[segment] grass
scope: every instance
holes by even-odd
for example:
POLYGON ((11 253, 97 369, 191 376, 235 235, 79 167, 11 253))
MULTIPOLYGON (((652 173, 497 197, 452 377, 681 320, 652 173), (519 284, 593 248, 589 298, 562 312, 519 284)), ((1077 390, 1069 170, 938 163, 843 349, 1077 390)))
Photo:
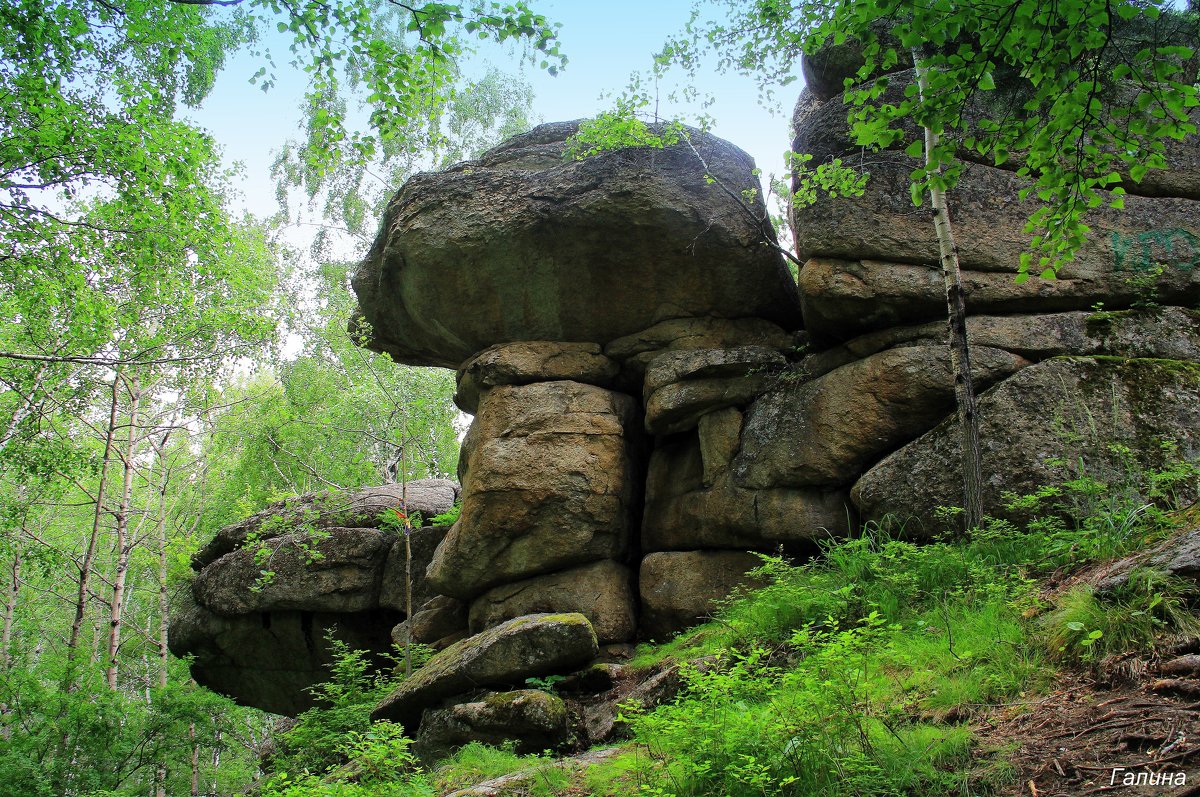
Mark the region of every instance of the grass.
MULTIPOLYGON (((918 545, 892 536, 881 526, 868 526, 858 538, 827 544, 823 556, 802 566, 765 556, 758 573, 769 585, 725 603, 715 619, 661 645, 641 645, 630 665, 649 668, 680 664, 683 689, 674 702, 628 718, 631 737, 627 752, 584 769, 546 766, 551 760, 472 743, 422 776, 422 789, 395 790, 397 797, 448 791, 517 771, 538 770, 514 792, 537 797, 559 794, 658 797, 839 797, 853 795, 987 795, 1016 777, 1010 750, 981 751, 973 728, 998 706, 1022 702, 1051 688, 1062 667, 1092 666, 1108 655, 1151 649, 1163 636, 1200 633, 1190 594, 1182 585, 1142 572, 1116 593, 1102 597, 1084 585, 1048 599, 1041 579, 1099 559, 1122 555, 1162 538, 1177 519, 1129 491, 1113 490, 1093 479, 1083 478, 1017 501, 1033 519, 1022 526, 995 520, 967 535, 918 545)), ((1191 465, 1149 481, 1172 488, 1197 476, 1191 465)))

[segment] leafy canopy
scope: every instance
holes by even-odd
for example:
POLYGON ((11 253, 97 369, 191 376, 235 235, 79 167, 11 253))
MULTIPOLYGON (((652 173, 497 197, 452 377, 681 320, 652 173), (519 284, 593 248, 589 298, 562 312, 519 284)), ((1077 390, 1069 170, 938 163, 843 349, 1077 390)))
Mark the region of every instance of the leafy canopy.
POLYGON ((698 4, 686 32, 668 42, 656 63, 681 66, 693 79, 705 53, 716 53, 718 68, 754 77, 767 100, 772 88, 794 82, 799 55, 830 46, 857 46, 862 65, 844 88, 856 142, 867 148, 902 148, 914 155, 923 143, 901 126, 907 120, 941 135, 928 165, 913 172, 914 201, 932 185, 948 190, 956 184, 964 159, 1011 168, 1031 182, 1025 196, 1042 200, 1029 222, 1034 253, 1022 261, 1021 271, 1051 275, 1078 250, 1087 232, 1083 214, 1103 204, 1120 207, 1125 190, 1134 190, 1150 169, 1165 168, 1167 144, 1197 133, 1197 42, 1200 38, 1200 12, 1168 9, 1162 0, 981 0, 971 2, 883 0, 848 3, 820 0, 744 2, 718 0, 698 4), (915 58, 929 69, 929 91, 920 97, 913 84, 901 96, 885 95, 892 74, 915 58), (701 16, 704 5, 717 5, 724 13, 707 23, 701 16))

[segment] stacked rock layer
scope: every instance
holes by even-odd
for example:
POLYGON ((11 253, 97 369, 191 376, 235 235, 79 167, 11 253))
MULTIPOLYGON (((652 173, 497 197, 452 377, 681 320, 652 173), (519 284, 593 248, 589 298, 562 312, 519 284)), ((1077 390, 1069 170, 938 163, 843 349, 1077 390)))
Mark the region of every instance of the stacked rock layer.
MULTIPOLYGON (((190 612, 174 634, 177 649, 197 653, 196 678, 253 704, 291 713, 305 704, 278 695, 315 675, 323 622, 379 653, 390 639, 431 643, 442 650, 377 709, 376 716, 421 726, 424 750, 441 750, 474 738, 496 740, 509 725, 543 746, 581 732, 574 713, 525 689, 525 679, 563 672, 638 639, 661 639, 711 614, 761 561, 755 553, 816 554, 822 541, 853 533, 862 521, 893 518, 911 534, 938 532, 937 508, 961 503, 953 393, 933 226, 911 206, 906 180, 914 165, 901 151, 874 154, 866 194, 829 200, 796 212, 791 222, 805 265, 791 278, 768 225, 750 159, 734 146, 697 131, 675 146, 614 151, 577 161, 564 157, 574 123, 544 125, 446 173, 415 176, 390 202, 379 237, 353 282, 370 345, 405 363, 457 368, 459 407, 475 416, 460 457, 461 516, 449 531, 426 530, 411 617, 392 596, 396 540, 349 522, 332 523, 319 563, 290 562, 287 541, 268 540, 279 582, 245 594, 255 568, 238 545, 248 529, 231 526, 200 557, 190 612), (294 615, 302 640, 277 642, 278 650, 306 649, 303 674, 265 690, 260 659, 233 654, 232 635, 287 634, 294 615), (305 594, 292 594, 292 571, 304 571, 305 594)), ((950 200, 964 264, 975 382, 982 395, 986 510, 1004 514, 1004 493, 1028 491, 1087 469, 1108 468, 1112 443, 1127 445, 1153 466, 1200 455, 1200 164, 1194 139, 1172 149, 1179 168, 1149 196, 1130 196, 1125 213, 1101 209, 1088 218, 1092 243, 1057 281, 1013 282, 1030 206, 1018 202, 1015 175, 973 164, 950 200)), ((804 93, 795 116, 796 147, 821 159, 854 155, 839 95, 804 93)))

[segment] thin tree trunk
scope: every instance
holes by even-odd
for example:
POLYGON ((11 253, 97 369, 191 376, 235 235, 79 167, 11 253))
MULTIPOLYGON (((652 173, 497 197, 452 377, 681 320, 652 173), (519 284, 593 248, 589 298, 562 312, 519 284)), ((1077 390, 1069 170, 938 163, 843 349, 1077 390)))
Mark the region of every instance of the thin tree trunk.
POLYGON ((199 790, 200 770, 199 766, 200 756, 200 746, 196 739, 196 735, 195 722, 189 723, 189 739, 192 743, 191 764, 191 797, 199 797, 199 790))
POLYGON ((10 573, 11 577, 4 612, 2 633, 0 631, 0 668, 7 671, 11 665, 10 649, 15 613, 21 582, 21 570, 22 562, 20 550, 14 551, 10 573))
POLYGON ((132 546, 129 537, 129 520, 132 492, 136 436, 139 427, 138 422, 141 394, 139 379, 135 376, 127 382, 130 398, 129 429, 124 457, 124 470, 121 496, 116 516, 116 569, 113 580, 108 639, 106 677, 107 686, 114 691, 117 687, 118 662, 127 577, 132 546))
MULTIPOLYGON (((3 628, 0 634, 0 670, 7 672, 11 667, 12 661, 10 653, 10 649, 15 610, 21 584, 21 556, 19 550, 14 550, 11 570, 11 581, 4 609, 3 628)), ((0 702, 0 739, 11 739, 12 731, 7 719, 12 710, 6 702, 0 702)))
POLYGON ((400 476, 402 488, 401 504, 404 515, 403 528, 405 543, 405 608, 406 618, 409 623, 409 632, 405 637, 405 677, 410 677, 412 673, 411 642, 412 634, 411 619, 413 614, 412 609, 412 578, 411 521, 407 504, 406 444, 401 448, 400 469, 400 476))
POLYGON ((107 479, 117 425, 121 376, 119 368, 114 376, 109 421, 105 433, 104 451, 96 494, 92 525, 83 561, 80 565, 80 573, 74 619, 71 628, 67 645, 68 662, 67 673, 67 691, 73 691, 75 687, 74 681, 73 664, 85 615, 91 574, 94 564, 104 509, 104 503, 107 479))
MULTIPOLYGON (((944 278, 947 305, 950 353, 958 411, 962 454, 964 529, 973 529, 982 523, 982 455, 976 397, 973 385, 966 320, 965 299, 962 286, 960 264, 947 205, 946 194, 940 187, 930 186, 930 201, 939 249, 939 258, 944 278)), ((913 54, 920 94, 923 100, 928 92, 928 69, 920 65, 920 54, 914 49, 913 54)), ((939 135, 929 127, 924 127, 926 166, 933 164, 933 151, 939 143, 939 135)))

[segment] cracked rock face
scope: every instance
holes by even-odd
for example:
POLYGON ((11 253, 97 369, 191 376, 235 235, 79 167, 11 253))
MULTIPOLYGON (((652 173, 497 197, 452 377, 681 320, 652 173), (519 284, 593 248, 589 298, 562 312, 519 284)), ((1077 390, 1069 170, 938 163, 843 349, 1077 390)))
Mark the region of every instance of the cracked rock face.
POLYGON ((691 317, 757 317, 794 329, 800 322, 797 294, 780 256, 762 241, 762 229, 753 219, 766 217, 760 198, 750 202, 753 217, 735 197, 758 186, 751 158, 731 144, 693 130, 690 145, 616 150, 575 161, 565 157, 566 139, 577 130, 576 122, 543 125, 472 160, 438 173, 416 175, 390 200, 379 236, 353 281, 371 348, 390 353, 398 362, 453 368, 494 343, 542 340, 604 344, 666 320, 691 317), (713 175, 730 193, 705 179, 713 175))
POLYGON ((635 402, 630 396, 568 380, 520 386, 503 385, 486 391, 479 400, 479 412, 464 441, 459 470, 464 487, 461 517, 438 548, 427 574, 430 582, 441 593, 468 600, 493 587, 589 562, 621 558, 628 550, 639 488, 637 462, 640 434, 635 402))

